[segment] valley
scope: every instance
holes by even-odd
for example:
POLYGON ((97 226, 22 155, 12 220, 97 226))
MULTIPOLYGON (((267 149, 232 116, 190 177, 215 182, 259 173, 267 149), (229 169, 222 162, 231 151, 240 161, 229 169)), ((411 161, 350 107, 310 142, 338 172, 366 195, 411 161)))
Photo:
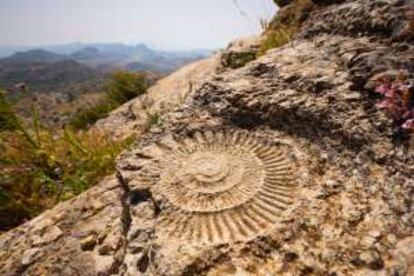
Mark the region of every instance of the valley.
MULTIPOLYGON (((143 44, 132 46, 121 44, 72 44, 70 45, 50 46, 43 49, 29 49, 25 51, 18 51, 11 55, 0 59, 0 89, 5 91, 7 99, 14 103, 16 111, 24 118, 30 118, 32 114, 32 106, 36 106, 40 119, 52 126, 64 126, 74 114, 99 102, 103 97, 103 92, 105 84, 113 73, 119 71, 125 71, 140 74, 144 74, 150 83, 184 65, 205 57, 212 52, 207 50, 199 50, 184 52, 171 52, 154 50, 143 44)), ((9 48, 9 52, 14 50, 9 48)))

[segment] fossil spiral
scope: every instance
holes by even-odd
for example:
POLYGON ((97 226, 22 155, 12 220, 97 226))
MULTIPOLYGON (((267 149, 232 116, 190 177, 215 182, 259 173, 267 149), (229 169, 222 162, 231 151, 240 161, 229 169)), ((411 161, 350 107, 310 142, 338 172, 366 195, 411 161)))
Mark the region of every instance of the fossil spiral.
POLYGON ((220 243, 230 241, 246 240, 258 235, 277 222, 282 212, 292 203, 295 184, 294 169, 293 162, 288 157, 286 145, 272 145, 246 132, 237 131, 221 132, 213 132, 207 131, 196 133, 193 138, 177 138, 157 144, 158 152, 155 156, 156 162, 149 168, 144 168, 144 172, 158 175, 157 180, 151 188, 155 197, 165 199, 156 228, 158 237, 167 240, 185 240, 191 242, 220 243))

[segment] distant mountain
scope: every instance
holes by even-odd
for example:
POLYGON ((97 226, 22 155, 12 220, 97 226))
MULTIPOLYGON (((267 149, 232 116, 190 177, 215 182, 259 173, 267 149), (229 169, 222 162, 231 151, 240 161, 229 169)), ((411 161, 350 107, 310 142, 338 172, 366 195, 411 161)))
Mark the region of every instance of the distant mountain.
POLYGON ((76 60, 86 60, 91 58, 95 59, 104 57, 103 56, 99 50, 93 47, 88 47, 84 48, 71 54, 70 57, 76 60))
MULTIPOLYGON (((0 63, 4 64, 9 63, 13 64, 38 63, 47 63, 70 59, 85 65, 95 68, 106 68, 136 70, 141 70, 141 68, 160 73, 168 73, 187 63, 206 57, 213 52, 209 50, 175 51, 160 51, 152 49, 144 44, 130 45, 126 45, 118 43, 112 43, 110 44, 73 44, 53 46, 47 46, 40 49, 32 49, 25 51, 20 51, 6 58, 0 59, 0 63)), ((0 53, 3 51, 0 46, 0 53)))
POLYGON ((68 58, 72 59, 78 62, 94 68, 96 68, 100 66, 108 66, 113 67, 117 65, 117 59, 103 53, 102 53, 97 49, 93 47, 87 47, 68 55, 68 58))
POLYGON ((153 56, 147 56, 140 59, 140 61, 130 62, 124 65, 123 68, 129 71, 137 71, 146 70, 164 73, 167 73, 175 70, 175 69, 199 59, 204 58, 200 56, 198 58, 197 56, 189 57, 177 55, 155 55, 153 56))
POLYGON ((67 45, 45 47, 45 49, 32 49, 25 51, 19 51, 5 58, 0 59, 0 89, 8 90, 10 95, 19 95, 15 91, 20 91, 22 87, 27 87, 32 91, 43 93, 64 93, 71 91, 76 94, 81 90, 85 91, 89 88, 102 86, 103 79, 110 73, 116 70, 141 71, 152 72, 156 74, 167 74, 188 63, 206 57, 212 51, 201 50, 176 52, 158 51, 150 48, 143 44, 134 45, 114 44, 71 44, 67 45), (57 52, 51 51, 53 48, 57 52))
POLYGON ((174 52, 158 51, 150 48, 143 44, 141 44, 134 46, 129 46, 121 44, 97 44, 80 50, 70 55, 70 58, 87 65, 94 67, 106 65, 112 66, 117 68, 136 71, 146 70, 163 73, 167 73, 172 71, 185 64, 208 56, 212 52, 204 51, 174 52))
POLYGON ((14 59, 0 60, 0 87, 10 91, 13 90, 16 84, 23 84, 32 90, 40 92, 49 92, 51 93, 68 89, 72 85, 98 83, 104 77, 101 73, 94 69, 72 60, 65 59, 54 61, 56 59, 51 59, 52 56, 47 56, 44 62, 39 62, 39 59, 30 56, 24 59, 14 57, 14 59), (23 60, 27 60, 27 62, 23 64, 23 60))
POLYGON ((65 56, 54 53, 41 49, 33 49, 35 50, 31 50, 23 52, 18 52, 7 58, 1 59, 0 62, 3 66, 5 65, 22 64, 22 65, 30 63, 48 63, 53 62, 60 61, 65 59, 65 56))

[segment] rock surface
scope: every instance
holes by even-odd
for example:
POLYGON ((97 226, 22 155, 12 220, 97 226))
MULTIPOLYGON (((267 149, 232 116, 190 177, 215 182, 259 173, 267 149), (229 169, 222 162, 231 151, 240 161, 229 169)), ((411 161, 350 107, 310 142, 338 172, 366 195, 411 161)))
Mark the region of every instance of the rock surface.
MULTIPOLYGON (((203 61, 181 72, 199 76, 193 89, 189 89, 187 79, 168 90, 175 95, 187 95, 183 104, 161 116, 161 122, 153 125, 132 147, 118 158, 118 174, 76 198, 64 203, 0 237, 0 275, 309 275, 412 275, 414 268, 413 252, 414 226, 413 196, 414 192, 414 144, 393 132, 393 122, 388 115, 375 108, 377 98, 372 92, 372 80, 379 74, 404 67, 413 74, 413 40, 397 38, 408 22, 405 13, 409 1, 379 0, 357 0, 329 6, 320 10, 311 16, 295 40, 238 69, 221 68, 219 55, 215 61, 203 61)), ((126 122, 123 113, 143 100, 137 99, 113 113, 112 117, 100 123, 114 129, 114 136, 127 134, 139 120, 133 118, 126 122)))

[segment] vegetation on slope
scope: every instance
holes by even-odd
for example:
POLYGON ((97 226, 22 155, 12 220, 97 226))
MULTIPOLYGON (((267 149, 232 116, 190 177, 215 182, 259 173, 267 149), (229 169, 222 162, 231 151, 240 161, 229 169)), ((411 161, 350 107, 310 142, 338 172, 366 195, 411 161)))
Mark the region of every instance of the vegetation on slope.
POLYGON ((315 8, 315 4, 310 0, 295 0, 291 1, 281 0, 275 0, 275 3, 281 7, 277 13, 274 19, 269 23, 265 32, 265 38, 261 44, 258 54, 259 56, 265 54, 267 50, 274 48, 280 47, 289 42, 292 38, 299 30, 301 25, 307 18, 311 12, 315 8))
POLYGON ((84 109, 74 116, 70 122, 70 126, 75 129, 86 129, 98 120, 107 116, 109 112, 126 102, 140 95, 145 93, 149 85, 148 81, 143 74, 140 74, 123 71, 118 71, 113 74, 105 87, 105 98, 95 105, 84 109))
MULTIPOLYGON (((4 94, 0 92, 0 231, 9 229, 37 215, 61 201, 73 197, 99 182, 102 178, 114 172, 115 166, 115 157, 132 142, 133 136, 122 141, 115 141, 103 133, 96 131, 75 131, 68 128, 59 130, 48 128, 40 122, 34 108, 32 112, 32 123, 28 126, 17 116, 12 107, 6 100, 4 94)), ((117 73, 109 84, 107 90, 107 101, 113 102, 112 107, 128 100, 136 95, 145 91, 145 85, 143 79, 123 73, 117 73)), ((91 122, 90 118, 86 116, 87 123, 91 122)))

